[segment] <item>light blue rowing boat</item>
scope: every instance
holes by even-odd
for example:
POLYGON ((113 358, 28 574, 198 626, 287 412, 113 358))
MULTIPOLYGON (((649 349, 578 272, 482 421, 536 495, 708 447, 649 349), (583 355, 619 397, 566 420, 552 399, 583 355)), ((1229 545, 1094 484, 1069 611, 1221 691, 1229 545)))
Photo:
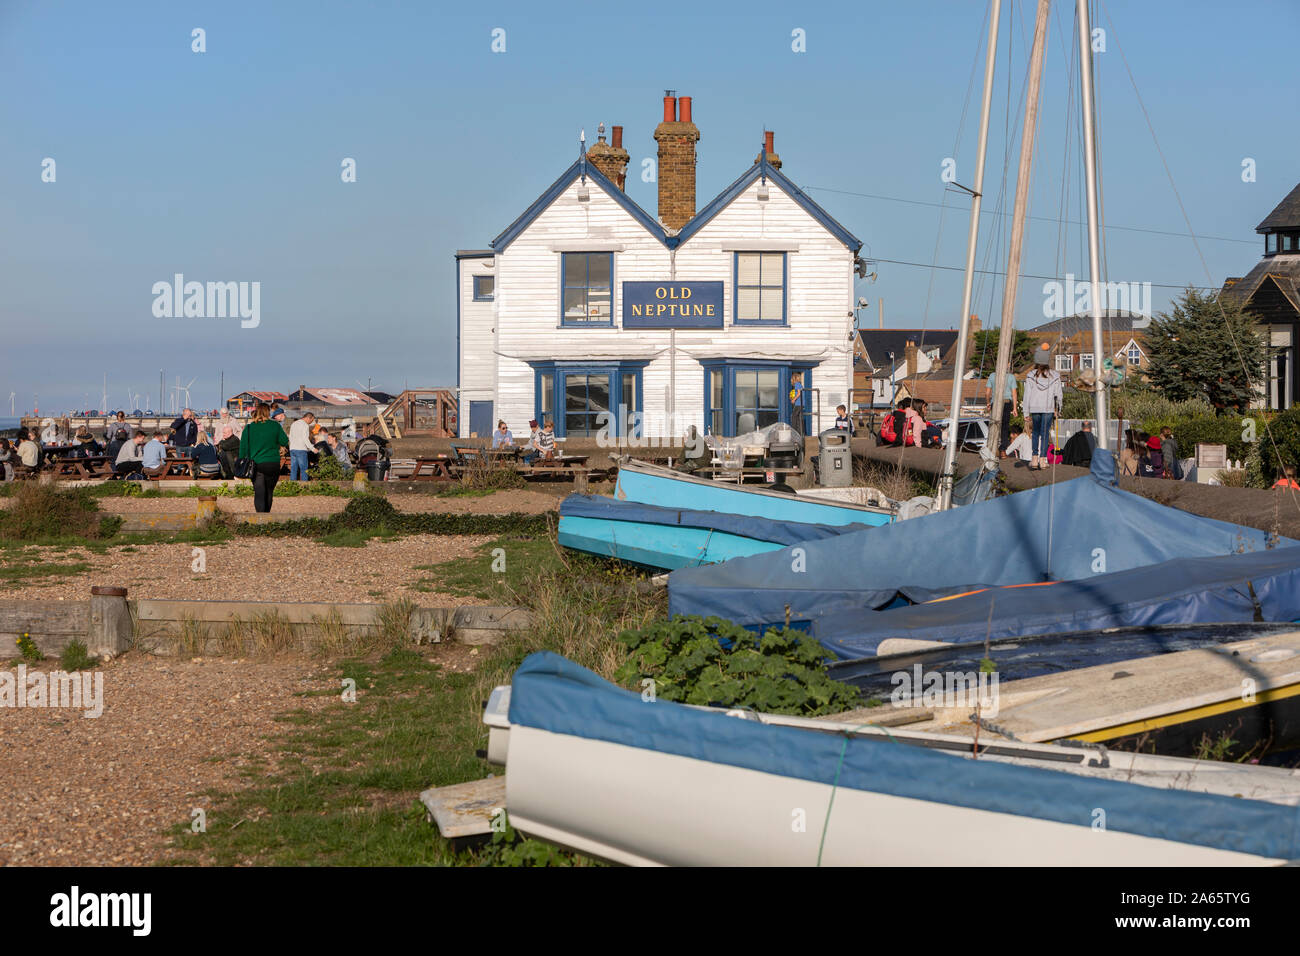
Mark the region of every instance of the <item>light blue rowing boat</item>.
POLYGON ((863 523, 837 525, 805 523, 682 508, 667 508, 604 497, 574 494, 561 503, 557 540, 564 547, 664 570, 672 570, 730 560, 853 531, 867 530, 870 526, 863 523))
POLYGON ((620 464, 614 496, 618 501, 633 502, 667 508, 707 511, 805 524, 882 526, 894 521, 895 512, 887 500, 876 506, 812 499, 750 486, 699 478, 646 462, 628 460, 620 464))

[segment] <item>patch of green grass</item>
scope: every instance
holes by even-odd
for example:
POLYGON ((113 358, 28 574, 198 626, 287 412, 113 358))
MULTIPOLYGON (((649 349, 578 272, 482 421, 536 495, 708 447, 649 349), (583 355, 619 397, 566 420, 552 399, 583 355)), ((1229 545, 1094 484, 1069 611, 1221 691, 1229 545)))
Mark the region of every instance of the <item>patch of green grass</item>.
POLYGON ((31 563, 0 563, 0 582, 9 585, 21 585, 47 578, 78 575, 90 570, 90 564, 78 561, 63 563, 57 563, 42 560, 31 563))
POLYGON ((384 541, 392 540, 401 536, 399 532, 393 531, 382 525, 374 529, 339 529, 316 538, 317 543, 333 547, 364 547, 372 538, 384 541))
MULTIPOLYGON (((528 551, 511 551, 519 543, 503 538, 509 579, 512 554, 521 557, 517 589, 536 617, 534 626, 485 651, 480 669, 472 673, 451 672, 409 647, 397 647, 378 659, 347 659, 338 665, 333 701, 320 710, 291 712, 278 718, 277 757, 273 763, 247 762, 241 770, 247 788, 209 794, 206 834, 191 833, 188 820, 175 823, 168 864, 336 865, 589 865, 585 858, 506 833, 481 846, 461 850, 440 836, 416 798, 423 789, 455 784, 502 772, 474 755, 487 741, 480 711, 493 686, 507 682, 525 655, 545 647, 610 677, 627 654, 614 635, 624 628, 641 626, 663 610, 663 594, 644 587, 642 576, 625 568, 571 556, 547 558, 536 541, 528 551), (356 703, 341 700, 342 680, 355 681, 356 703)), ((474 559, 490 568, 492 544, 474 559)))
POLYGON ((416 590, 441 592, 517 604, 518 596, 527 589, 524 582, 541 570, 554 570, 562 566, 562 559, 550 537, 530 538, 503 536, 479 547, 473 557, 459 559, 439 564, 416 566, 414 570, 428 573, 411 586, 416 590))

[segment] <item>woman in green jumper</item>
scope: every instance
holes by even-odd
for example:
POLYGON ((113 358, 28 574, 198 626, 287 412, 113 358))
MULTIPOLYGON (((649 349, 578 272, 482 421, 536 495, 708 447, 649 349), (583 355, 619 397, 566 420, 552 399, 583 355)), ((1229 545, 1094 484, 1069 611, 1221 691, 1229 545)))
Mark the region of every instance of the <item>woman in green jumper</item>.
POLYGON ((244 428, 240 438, 239 457, 252 459, 255 510, 260 513, 270 512, 274 489, 280 474, 280 447, 289 447, 288 437, 279 423, 270 419, 270 407, 264 403, 259 403, 255 409, 253 421, 244 428))

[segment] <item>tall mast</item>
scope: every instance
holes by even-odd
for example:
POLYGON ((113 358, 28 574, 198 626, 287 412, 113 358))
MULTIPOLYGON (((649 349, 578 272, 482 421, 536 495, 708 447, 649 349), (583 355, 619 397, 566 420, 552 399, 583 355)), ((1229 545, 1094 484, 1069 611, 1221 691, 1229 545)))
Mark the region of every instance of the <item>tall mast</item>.
POLYGON ((950 405, 950 440, 946 443, 943 466, 940 478, 938 509, 943 510, 950 506, 961 405, 962 385, 970 334, 970 314, 981 203, 1000 15, 1001 0, 991 0, 979 139, 970 214, 964 288, 950 405))
POLYGON ((1109 415, 1106 387, 1102 379, 1102 364, 1104 360, 1102 295, 1099 248, 1097 173, 1096 164, 1097 153, 1095 140, 1091 32, 1088 0, 1077 0, 1081 87, 1081 102, 1083 121, 1090 275, 1090 301, 1092 314, 1094 367, 1096 377, 1095 412, 1097 420, 1096 439, 1099 448, 1109 449, 1108 428, 1109 415))
POLYGON ((1000 445, 1006 379, 1015 336, 1014 325, 1017 295, 1038 117, 1041 82, 1051 0, 1039 0, 1029 70, 1016 191, 997 353, 988 447, 995 452, 1000 445))

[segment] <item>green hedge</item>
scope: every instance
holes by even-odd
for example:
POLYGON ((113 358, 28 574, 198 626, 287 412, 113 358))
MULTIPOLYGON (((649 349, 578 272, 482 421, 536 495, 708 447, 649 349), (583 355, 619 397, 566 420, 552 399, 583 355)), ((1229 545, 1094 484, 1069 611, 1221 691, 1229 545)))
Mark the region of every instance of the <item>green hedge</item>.
POLYGON ((1284 467, 1288 465, 1300 467, 1300 406, 1296 406, 1269 419, 1266 429, 1263 421, 1258 422, 1256 438, 1247 457, 1247 484, 1253 487, 1270 488, 1281 474, 1284 467))

